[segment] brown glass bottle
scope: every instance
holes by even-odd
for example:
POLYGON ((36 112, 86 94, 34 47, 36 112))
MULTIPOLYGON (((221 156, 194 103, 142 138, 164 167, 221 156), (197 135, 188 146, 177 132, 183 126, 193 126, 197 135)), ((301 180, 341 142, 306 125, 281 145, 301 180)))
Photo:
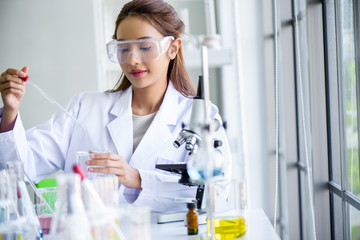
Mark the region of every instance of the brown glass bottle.
POLYGON ((187 206, 189 210, 187 214, 187 225, 188 235, 194 235, 198 234, 198 216, 195 207, 195 203, 188 203, 187 206))

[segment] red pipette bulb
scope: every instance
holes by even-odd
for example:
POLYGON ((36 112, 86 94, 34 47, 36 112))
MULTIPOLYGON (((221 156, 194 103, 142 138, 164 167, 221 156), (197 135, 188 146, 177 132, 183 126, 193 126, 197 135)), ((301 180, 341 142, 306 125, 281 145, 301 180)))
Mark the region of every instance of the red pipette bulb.
POLYGON ((82 181, 84 179, 87 178, 87 176, 84 170, 81 166, 82 165, 76 164, 74 164, 73 169, 74 172, 79 174, 81 178, 82 181))
POLYGON ((22 78, 23 77, 19 77, 25 82, 29 79, 29 76, 27 74, 26 76, 22 78))

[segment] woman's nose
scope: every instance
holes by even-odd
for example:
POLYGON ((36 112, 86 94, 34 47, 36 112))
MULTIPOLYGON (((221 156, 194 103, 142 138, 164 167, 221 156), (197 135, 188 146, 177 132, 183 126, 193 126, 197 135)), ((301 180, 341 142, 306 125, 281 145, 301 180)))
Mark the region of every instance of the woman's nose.
POLYGON ((134 52, 130 52, 127 60, 130 65, 135 65, 141 62, 141 60, 139 56, 134 52))

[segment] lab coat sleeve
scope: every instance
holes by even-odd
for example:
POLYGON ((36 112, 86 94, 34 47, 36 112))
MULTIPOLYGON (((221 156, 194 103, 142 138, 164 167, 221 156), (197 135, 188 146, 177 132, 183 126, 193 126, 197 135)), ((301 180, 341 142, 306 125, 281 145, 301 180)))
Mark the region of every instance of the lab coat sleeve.
MULTIPOLYGON (((25 130, 21 121, 20 115, 19 113, 15 123, 14 130, 0 134, 0 157, 1 161, 21 160, 23 162, 25 171, 33 181, 37 182, 60 169, 64 168, 66 154, 74 127, 74 123, 64 114, 60 112, 56 112, 47 122, 36 126, 26 131, 25 130)), ((74 97, 67 106, 68 110, 75 118, 79 108, 79 101, 78 97, 74 97)))
MULTIPOLYGON (((0 133, 0 160, 1 162, 10 161, 14 161, 21 160, 21 159, 20 155, 24 155, 24 152, 20 152, 21 150, 25 151, 20 147, 27 143, 26 142, 26 138, 25 131, 23 127, 20 115, 20 113, 18 113, 13 130, 2 133, 0 133)), ((2 111, 3 109, 1 107, 0 111, 2 117, 2 111)))
POLYGON ((195 199, 196 193, 196 187, 191 187, 179 184, 178 182, 179 178, 179 175, 165 174, 160 173, 156 171, 138 169, 141 177, 141 185, 142 189, 137 199, 134 203, 134 205, 146 205, 151 207, 153 211, 158 212, 177 212, 186 210, 186 205, 183 203, 177 203, 175 199, 195 199))

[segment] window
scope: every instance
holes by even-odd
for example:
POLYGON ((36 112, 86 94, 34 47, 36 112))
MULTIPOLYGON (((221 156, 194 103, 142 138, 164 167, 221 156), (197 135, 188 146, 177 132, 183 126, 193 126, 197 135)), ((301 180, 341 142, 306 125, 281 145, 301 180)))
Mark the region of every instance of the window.
MULTIPOLYGON (((302 66, 301 71, 303 81, 303 87, 306 125, 308 132, 309 149, 312 169, 316 231, 318 239, 360 239, 360 166, 359 162, 360 90, 359 70, 360 66, 360 3, 356 0, 329 0, 325 1, 279 0, 281 26, 278 33, 280 37, 280 97, 280 124, 280 178, 279 195, 278 232, 283 239, 312 239, 312 229, 307 182, 308 171, 304 149, 304 132, 302 120, 301 98, 299 82, 299 62, 302 66), (299 19, 298 31, 295 30, 295 15, 299 19), (301 45, 297 50, 297 44, 301 45)), ((272 10, 270 6, 264 7, 265 57, 267 83, 274 87, 273 66, 275 61, 273 56, 274 40, 273 30, 269 23, 272 10)), ((267 88, 268 100, 268 135, 274 140, 274 125, 271 119, 274 118, 274 88, 267 88)), ((270 5, 268 1, 263 1, 264 6, 270 5)), ((273 147, 270 143, 269 152, 273 152, 273 147)), ((269 161, 274 162, 273 156, 269 156, 269 161)))
POLYGON ((330 142, 329 146, 331 150, 329 159, 330 169, 329 173, 330 177, 329 188, 331 196, 332 236, 337 239, 360 239, 360 180, 359 175, 360 171, 359 164, 359 124, 358 117, 360 113, 359 109, 359 86, 360 82, 357 76, 359 54, 359 30, 358 26, 359 21, 358 17, 359 11, 358 1, 348 0, 343 1, 328 1, 325 5, 326 24, 325 35, 328 53, 327 64, 328 87, 327 91, 328 97, 328 114, 330 142))

